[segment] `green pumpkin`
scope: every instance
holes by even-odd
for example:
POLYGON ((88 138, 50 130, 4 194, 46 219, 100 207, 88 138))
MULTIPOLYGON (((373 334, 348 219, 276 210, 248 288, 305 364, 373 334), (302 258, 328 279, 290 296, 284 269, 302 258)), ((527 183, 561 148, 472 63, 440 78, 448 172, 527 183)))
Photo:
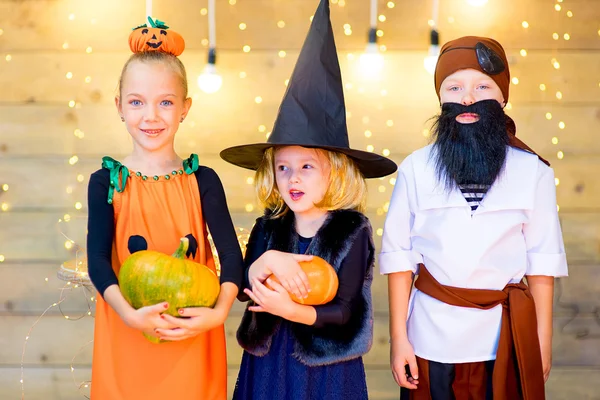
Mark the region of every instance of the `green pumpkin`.
MULTIPOLYGON (((179 308, 192 307, 214 307, 220 292, 220 281, 216 274, 206 266, 185 258, 189 244, 189 239, 185 237, 181 239, 178 250, 171 256, 156 251, 146 250, 135 252, 126 259, 121 267, 119 274, 119 281, 120 289, 125 299, 136 309, 167 301, 170 307, 164 313, 177 317, 179 308)), ((159 339, 145 334, 146 338, 154 343, 160 343, 159 339)))

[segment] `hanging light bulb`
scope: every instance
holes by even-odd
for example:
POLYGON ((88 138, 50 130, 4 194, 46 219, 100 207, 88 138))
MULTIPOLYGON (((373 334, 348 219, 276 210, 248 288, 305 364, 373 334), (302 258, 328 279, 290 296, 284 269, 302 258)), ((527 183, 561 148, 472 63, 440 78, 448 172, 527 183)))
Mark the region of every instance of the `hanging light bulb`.
POLYGON ((430 75, 434 75, 436 66, 439 55, 439 33, 434 27, 430 32, 430 44, 428 52, 428 56, 424 60, 424 67, 430 75))
POLYGON ((437 28, 439 9, 439 0, 433 0, 432 5, 432 18, 430 21, 431 30, 430 31, 430 43, 428 51, 428 56, 425 57, 424 62, 424 67, 429 74, 434 75, 435 69, 439 55, 439 34, 437 28))
POLYGON ((211 94, 216 92, 222 87, 222 77, 217 73, 216 64, 216 41, 215 18, 215 0, 209 0, 208 9, 209 41, 208 62, 204 69, 202 74, 198 78, 197 82, 200 89, 207 94, 211 94))
POLYGON ((368 43, 365 52, 360 57, 360 68, 364 77, 371 79, 380 77, 384 65, 384 61, 383 57, 380 53, 377 43, 377 0, 371 0, 371 10, 370 29, 368 35, 368 43))
POLYGON ((217 92, 221 88, 222 84, 222 77, 218 73, 215 65, 216 59, 216 49, 209 49, 208 62, 204 69, 202 74, 198 78, 197 82, 200 89, 207 94, 211 94, 217 92))

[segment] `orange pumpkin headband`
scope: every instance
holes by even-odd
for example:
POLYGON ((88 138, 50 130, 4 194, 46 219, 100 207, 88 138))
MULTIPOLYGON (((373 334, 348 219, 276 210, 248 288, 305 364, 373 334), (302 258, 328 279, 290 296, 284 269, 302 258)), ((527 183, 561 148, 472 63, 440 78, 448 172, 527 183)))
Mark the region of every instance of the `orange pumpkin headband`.
POLYGON ((158 19, 154 20, 150 17, 148 17, 149 24, 144 24, 134 28, 129 37, 129 45, 132 52, 137 53, 151 51, 159 51, 177 56, 181 55, 185 48, 185 41, 181 35, 169 29, 163 22, 158 19))

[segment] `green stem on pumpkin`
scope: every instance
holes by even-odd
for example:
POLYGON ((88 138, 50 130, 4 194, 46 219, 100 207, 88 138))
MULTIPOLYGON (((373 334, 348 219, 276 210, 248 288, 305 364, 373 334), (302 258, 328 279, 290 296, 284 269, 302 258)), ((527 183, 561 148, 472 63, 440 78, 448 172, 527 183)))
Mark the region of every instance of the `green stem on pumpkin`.
POLYGON ((180 244, 177 250, 173 253, 172 257, 180 259, 185 259, 189 246, 189 239, 186 237, 182 237, 180 240, 180 244))

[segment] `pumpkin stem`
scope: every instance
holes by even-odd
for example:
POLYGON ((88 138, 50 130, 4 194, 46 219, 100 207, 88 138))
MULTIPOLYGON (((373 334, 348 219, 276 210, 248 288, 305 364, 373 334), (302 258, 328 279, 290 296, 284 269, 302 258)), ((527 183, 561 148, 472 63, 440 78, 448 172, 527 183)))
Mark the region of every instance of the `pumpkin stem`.
POLYGON ((180 244, 178 248, 172 256, 175 258, 181 259, 185 259, 189 246, 189 239, 186 237, 182 237, 180 240, 180 244))

